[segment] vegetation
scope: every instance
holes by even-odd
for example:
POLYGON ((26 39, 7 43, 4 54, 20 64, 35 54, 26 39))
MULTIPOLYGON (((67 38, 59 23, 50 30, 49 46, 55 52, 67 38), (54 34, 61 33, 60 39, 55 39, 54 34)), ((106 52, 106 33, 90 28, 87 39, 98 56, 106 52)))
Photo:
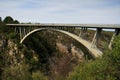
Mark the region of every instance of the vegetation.
POLYGON ((11 16, 6 16, 8 17, 4 17, 6 18, 2 21, 5 23, 15 23, 13 24, 18 23, 20 23, 18 21, 13 19, 11 16))
POLYGON ((18 21, 13 19, 12 17, 9 16, 5 17, 6 18, 2 21, 1 16, 0 18, 0 33, 7 34, 11 33, 12 31, 13 33, 13 29, 5 25, 7 22, 8 24, 11 23, 9 24, 14 23, 15 24, 20 23, 18 21))
POLYGON ((120 71, 120 55, 119 57, 120 53, 120 49, 119 51, 120 47, 120 35, 117 37, 116 38, 114 42, 114 48, 111 50, 106 50, 104 55, 102 55, 104 56, 94 61, 93 60, 86 62, 86 61, 81 64, 79 64, 79 65, 75 67, 74 71, 70 73, 69 78, 68 76, 67 80, 120 80, 120 75, 119 77, 120 71))
MULTIPOLYGON (((33 34, 26 39, 24 43, 24 46, 23 44, 19 44, 19 34, 15 33, 14 32, 12 28, 6 26, 5 24, 8 23, 19 23, 18 21, 9 16, 8 16, 2 21, 1 16, 0 19, 0 80, 120 80, 120 75, 119 77, 120 71, 120 44, 120 35, 117 36, 114 41, 112 50, 110 50, 104 47, 104 55, 100 58, 93 60, 89 55, 89 59, 85 59, 84 57, 87 53, 85 49, 84 51, 84 55, 78 58, 74 52, 74 51, 78 53, 76 54, 81 54, 79 50, 77 48, 81 46, 79 43, 67 36, 60 33, 49 31, 42 31, 38 33, 33 34), (72 43, 73 47, 69 47, 71 46, 72 43), (72 52, 71 48, 74 50, 72 52), (63 39, 66 38, 66 40, 63 39)), ((86 40, 91 40, 91 36, 93 36, 94 31, 90 30, 85 35, 88 37, 82 37, 88 39, 86 40)), ((101 33, 106 35, 102 36, 102 40, 108 40, 111 33, 102 32, 104 33, 101 33)), ((79 30, 74 33, 79 34, 79 30)))
POLYGON ((13 19, 12 17, 8 16, 2 21, 1 19, 0 28, 0 80, 47 80, 47 77, 43 75, 43 73, 38 70, 36 72, 35 68, 36 70, 36 65, 38 61, 34 58, 35 56, 33 54, 33 50, 26 47, 26 46, 19 44, 19 38, 18 34, 14 33, 13 28, 8 27, 4 24, 9 23, 19 23, 18 21, 13 19))
POLYGON ((31 75, 29 71, 29 65, 24 64, 20 65, 22 64, 18 65, 19 66, 15 65, 12 65, 3 69, 2 78, 4 80, 31 80, 31 75))

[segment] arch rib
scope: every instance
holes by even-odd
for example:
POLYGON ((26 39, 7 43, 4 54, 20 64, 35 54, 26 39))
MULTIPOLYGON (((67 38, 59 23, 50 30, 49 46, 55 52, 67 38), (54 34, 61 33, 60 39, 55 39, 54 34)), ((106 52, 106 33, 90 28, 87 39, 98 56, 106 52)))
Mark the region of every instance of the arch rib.
POLYGON ((69 33, 69 32, 57 29, 47 28, 38 28, 40 29, 36 29, 30 32, 21 39, 20 43, 24 43, 22 42, 30 35, 36 32, 46 30, 51 30, 60 32, 66 34, 71 37, 73 38, 82 44, 88 49, 92 56, 96 58, 97 57, 102 56, 103 53, 97 48, 93 48, 91 47, 91 43, 81 38, 80 40, 79 36, 74 35, 76 34, 69 33))

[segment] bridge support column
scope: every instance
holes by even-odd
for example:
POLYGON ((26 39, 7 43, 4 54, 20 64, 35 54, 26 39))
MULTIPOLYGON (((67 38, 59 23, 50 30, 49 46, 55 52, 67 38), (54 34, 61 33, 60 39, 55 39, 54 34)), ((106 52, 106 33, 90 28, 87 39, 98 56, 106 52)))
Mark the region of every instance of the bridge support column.
POLYGON ((80 30, 79 37, 80 38, 83 32, 83 31, 82 27, 80 30))
POLYGON ((87 30, 86 26, 85 28, 84 26, 83 31, 86 32, 87 30))
POLYGON ((17 27, 15 27, 15 33, 19 33, 19 28, 17 27))
POLYGON ((98 45, 99 38, 101 34, 102 28, 97 28, 97 29, 92 41, 91 47, 97 47, 97 43, 98 45))
POLYGON ((75 30, 75 27, 73 27, 73 34, 75 30))
POLYGON ((115 29, 115 31, 112 37, 108 47, 110 49, 112 49, 112 44, 115 37, 116 36, 119 34, 120 30, 120 29, 115 29))
POLYGON ((32 30, 31 27, 28 27, 28 32, 26 33, 28 33, 32 30))
POLYGON ((17 33, 17 27, 15 27, 15 33, 17 33))
POLYGON ((19 27, 20 39, 21 41, 22 37, 22 31, 21 27, 19 27))
POLYGON ((80 29, 79 38, 82 37, 82 34, 83 36, 85 32, 86 34, 87 28, 88 27, 83 27, 80 29))
POLYGON ((26 34, 26 30, 24 26, 23 28, 23 34, 25 37, 26 34))

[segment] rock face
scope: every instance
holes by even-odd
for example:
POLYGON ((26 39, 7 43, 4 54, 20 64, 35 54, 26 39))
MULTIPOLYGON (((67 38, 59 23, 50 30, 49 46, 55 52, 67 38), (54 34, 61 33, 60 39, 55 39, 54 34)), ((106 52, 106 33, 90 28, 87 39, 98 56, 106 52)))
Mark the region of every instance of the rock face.
POLYGON ((0 52, 2 52, 2 51, 7 45, 7 40, 5 39, 4 38, 1 34, 0 37, 0 52))
POLYGON ((72 46, 68 46, 61 44, 63 43, 56 43, 56 47, 59 52, 64 55, 65 54, 72 54, 73 57, 77 58, 79 62, 82 62, 84 58, 84 54, 81 50, 77 48, 72 44, 70 45, 72 46))
POLYGON ((4 64, 4 66, 7 66, 11 64, 17 64, 15 65, 19 64, 21 58, 22 59, 24 57, 22 51, 21 52, 19 48, 18 50, 18 47, 16 43, 14 42, 12 42, 14 41, 9 39, 7 40, 3 35, 1 36, 0 34, 0 50, 1 56, 3 60, 2 61, 4 64), (18 56, 19 56, 19 57, 18 58, 18 56))
POLYGON ((78 59, 78 62, 82 62, 84 59, 84 53, 79 49, 74 46, 71 46, 71 51, 72 55, 78 59))

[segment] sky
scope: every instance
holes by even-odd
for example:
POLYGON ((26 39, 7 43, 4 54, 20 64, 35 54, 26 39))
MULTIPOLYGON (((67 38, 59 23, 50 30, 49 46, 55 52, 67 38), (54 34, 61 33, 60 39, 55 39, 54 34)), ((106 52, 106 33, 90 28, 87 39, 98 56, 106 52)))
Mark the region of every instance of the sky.
POLYGON ((120 24, 120 0, 0 0, 0 18, 1 16, 3 20, 6 16, 10 16, 14 18, 12 19, 16 19, 22 23, 23 22, 41 23, 69 23, 86 24, 120 24))

